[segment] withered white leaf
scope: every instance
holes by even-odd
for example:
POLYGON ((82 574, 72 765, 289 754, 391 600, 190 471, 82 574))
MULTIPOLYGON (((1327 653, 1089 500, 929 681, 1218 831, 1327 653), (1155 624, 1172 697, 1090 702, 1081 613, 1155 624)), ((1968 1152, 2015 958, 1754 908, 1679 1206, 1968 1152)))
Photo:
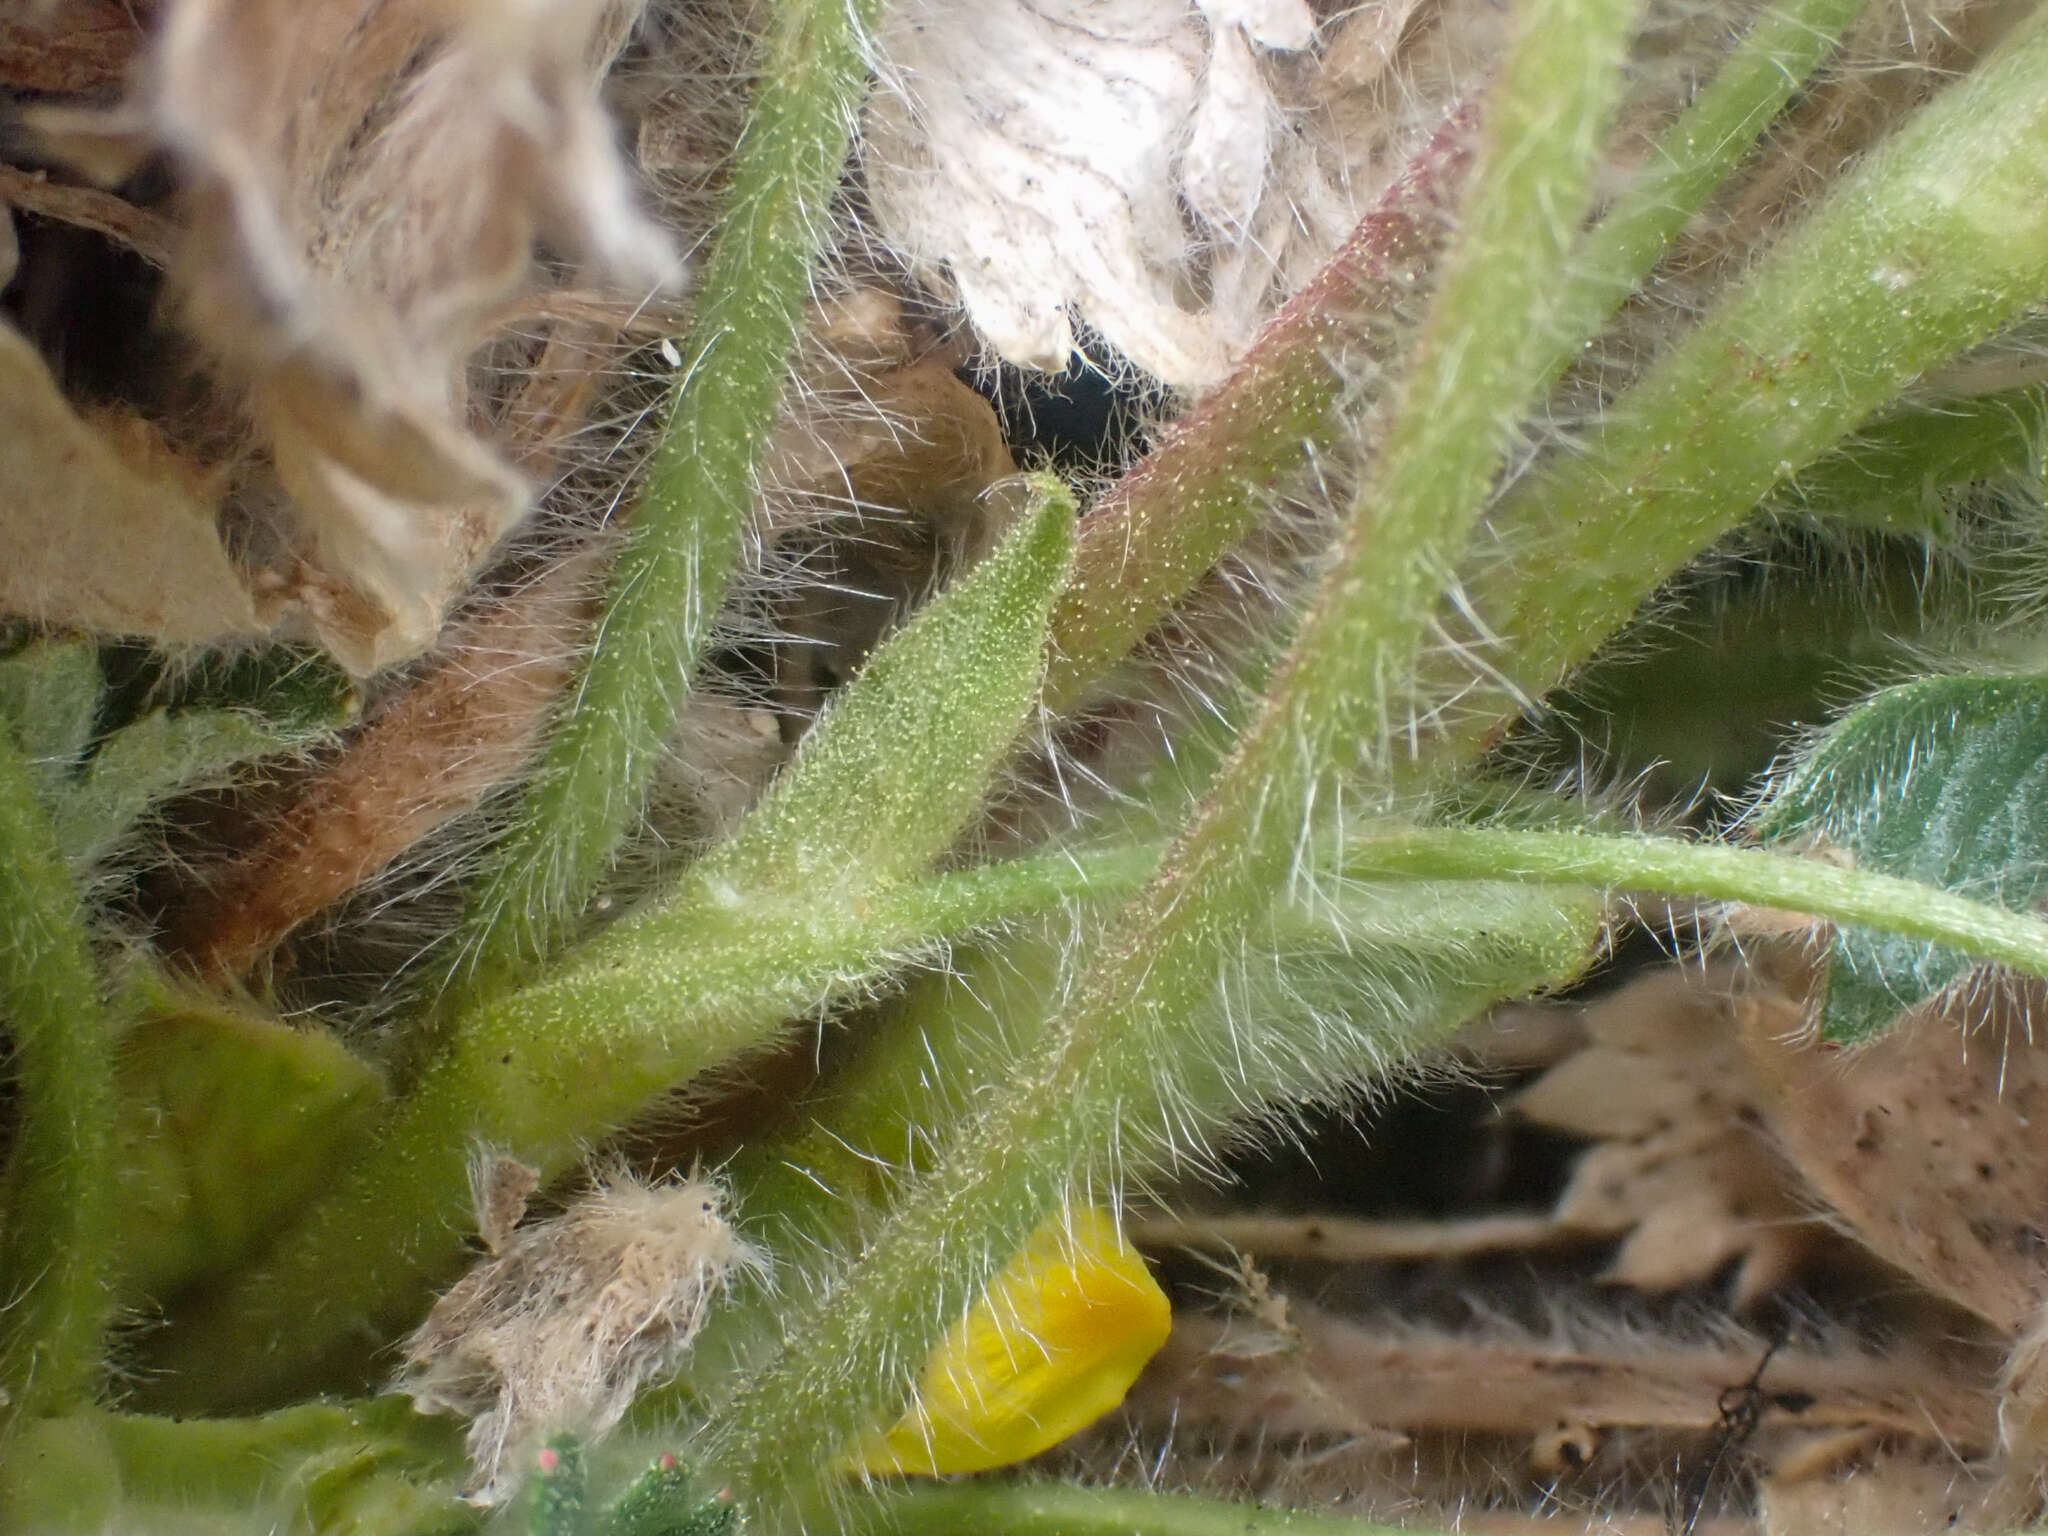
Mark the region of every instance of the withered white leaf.
POLYGON ((641 1390, 674 1368, 704 1324, 713 1300, 739 1271, 764 1271, 766 1256, 737 1235, 726 1218, 724 1190, 708 1177, 648 1183, 616 1170, 558 1217, 512 1228, 537 1177, 510 1159, 486 1157, 471 1172, 479 1230, 495 1251, 447 1292, 405 1345, 407 1368, 396 1386, 423 1412, 452 1412, 472 1420, 466 1443, 475 1472, 467 1497, 489 1506, 509 1498, 532 1442, 556 1430, 599 1436, 617 1424, 641 1390))
POLYGON ((1200 387, 1222 378, 1259 317, 1221 314, 1190 296, 1207 262, 1237 258, 1269 267, 1271 256, 1243 240, 1265 188, 1276 104, 1254 49, 1300 50, 1313 38, 1313 14, 1298 0, 1091 0, 911 0, 892 8, 879 36, 880 80, 865 125, 868 187, 880 230, 923 278, 955 287, 977 327, 1001 356, 1026 366, 1061 370, 1074 347, 1073 319, 1083 318, 1140 367, 1175 386, 1200 387), (1207 228, 1189 229, 1183 202, 1207 228))
POLYGON ((528 501, 523 481, 472 433, 465 366, 498 310, 541 282, 534 246, 541 235, 642 291, 676 276, 664 236, 638 213, 595 89, 638 13, 637 0, 352 0, 309 8, 290 0, 177 0, 162 25, 149 100, 150 124, 180 164, 194 227, 175 268, 189 325, 246 386, 252 415, 302 525, 288 534, 282 596, 301 598, 322 641, 350 666, 367 671, 417 653, 433 640, 448 603, 528 501))

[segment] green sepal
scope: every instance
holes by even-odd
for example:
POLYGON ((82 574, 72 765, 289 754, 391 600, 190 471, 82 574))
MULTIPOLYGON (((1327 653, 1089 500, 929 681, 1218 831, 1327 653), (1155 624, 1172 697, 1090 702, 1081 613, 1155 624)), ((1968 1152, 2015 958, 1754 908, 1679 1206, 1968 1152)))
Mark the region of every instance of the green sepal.
POLYGON ((598 1528, 602 1536, 727 1536, 738 1524, 738 1509, 728 1493, 722 1491, 708 1496, 674 1456, 663 1456, 634 1480, 605 1511, 598 1528))
POLYGON ((1045 632, 1052 604, 1065 582, 1071 560, 1074 513, 1071 496, 1057 480, 1041 475, 1023 522, 987 560, 926 607, 909 626, 883 645, 847 692, 811 732, 785 776, 721 849, 700 866, 702 882, 741 891, 872 888, 921 873, 952 844, 981 804, 995 771, 1024 724, 1043 677, 1045 632))
MULTIPOLYGON (((1858 867, 1911 879, 2021 911, 2032 910, 2048 892, 2048 677, 1949 676, 1895 687, 1876 694, 1819 737, 1788 773, 1757 817, 1756 830, 1764 842, 1809 844, 1850 856, 1858 867)), ((1961 977, 1974 962, 1956 949, 1847 925, 1838 932, 1829 964, 1822 1027, 1831 1039, 1855 1042, 1878 1034, 1901 1013, 1961 977)))

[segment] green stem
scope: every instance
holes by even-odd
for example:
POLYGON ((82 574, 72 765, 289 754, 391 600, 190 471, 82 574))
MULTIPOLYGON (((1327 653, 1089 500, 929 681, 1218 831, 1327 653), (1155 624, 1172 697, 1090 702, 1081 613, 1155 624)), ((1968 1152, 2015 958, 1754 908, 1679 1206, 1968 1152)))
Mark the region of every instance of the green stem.
POLYGON ((964 1483, 926 1483, 888 1492, 863 1531, 892 1536, 950 1536, 967 1529, 993 1536, 1431 1536, 1418 1526, 1387 1526, 1330 1513, 1218 1499, 1199 1499, 1185 1493, 1148 1493, 1142 1489, 1086 1489, 1074 1483, 1000 1483, 990 1478, 964 1483))
MULTIPOLYGON (((1375 311, 1395 312, 1412 294, 1414 270, 1434 260, 1444 211, 1467 175, 1470 112, 1454 113, 1326 267, 1267 327, 1230 381, 1177 422, 1164 443, 1117 486, 1084 524, 1073 579, 1056 613, 1045 697, 1054 711, 1076 705, 1255 522, 1267 504, 1270 486, 1346 426, 1332 405, 1365 366, 1389 363, 1400 337, 1375 311)), ((1649 272, 1673 238, 1700 210, 1870 0, 1788 0, 1746 33, 1708 86, 1654 146, 1648 164, 1575 252, 1553 320, 1550 377, 1560 373, 1649 272)))
POLYGON ((164 1331, 152 1360, 166 1406, 267 1403, 315 1374, 361 1379, 365 1329, 383 1338, 413 1320, 428 1289, 447 1279, 468 1229, 465 1160, 479 1139, 502 1147, 553 1175, 575 1164, 595 1139, 639 1113, 662 1092, 772 1041, 787 1022, 863 989, 957 937, 1137 886, 1158 860, 1156 847, 1032 857, 884 889, 845 905, 797 892, 736 902, 716 892, 660 915, 652 936, 616 929, 573 967, 465 1015, 452 1050, 433 1065, 375 1142, 270 1260, 243 1274, 203 1311, 164 1331))
POLYGON ((1783 0, 1761 17, 1731 53, 1710 83, 1655 145, 1645 167, 1608 208, 1573 257, 1571 275, 1558 311, 1559 372, 1638 287, 1671 243, 1749 153, 1759 138, 1871 0, 1783 0))
POLYGON ((896 1536, 952 1536, 965 1530, 993 1536, 1431 1536, 1418 1527, 1394 1527, 1329 1513, 1277 1509, 1261 1505, 1121 1488, 1091 1488, 1051 1481, 981 1481, 919 1485, 886 1493, 866 1530, 896 1536))
POLYGON ((0 1435, 32 1417, 72 1405, 90 1394, 98 1379, 103 1337, 111 1313, 115 1233, 111 1160, 115 1107, 112 1033, 77 898, 27 760, 0 734, 0 1010, 11 1046, 7 1062, 19 1115, 5 1187, 5 1239, 0 1258, 0 1435))
POLYGON ((1380 474, 1355 503, 1342 548, 1263 711, 1151 885, 1113 924, 1090 971, 934 1173, 910 1192, 855 1263, 791 1306, 785 1346, 737 1384, 713 1427, 720 1471, 768 1518, 807 1510, 829 1490, 834 1457, 851 1438, 901 1405, 907 1376, 992 1271, 1072 1188, 1131 1155, 1171 1161, 1179 1141, 1238 1111, 1310 1094, 1390 1053, 1395 1043, 1379 1019, 1358 1030, 1326 1028, 1278 1048, 1255 1034, 1218 1040, 1214 1028, 1221 961, 1261 917, 1300 856, 1316 790, 1332 769, 1357 763, 1388 731, 1444 577, 1481 513, 1510 429, 1547 366, 1552 300, 1587 201, 1599 139, 1619 91, 1619 66, 1636 10, 1627 0, 1530 0, 1489 105, 1488 139, 1466 207, 1463 237, 1449 260, 1383 453, 1380 474))
POLYGON ((1821 209, 1764 258, 1750 280, 1674 348, 1610 410, 1593 438, 1522 482, 1494 514, 1499 560, 1465 580, 1467 599, 1485 631, 1504 639, 1492 652, 1497 671, 1473 693, 1469 664, 1453 654, 1437 658, 1427 679, 1435 690, 1465 691, 1463 720, 1419 748, 1426 768, 1450 774, 1632 618, 1659 585, 1739 523, 1773 487, 1813 462, 1930 368, 2013 323, 2048 290, 2048 14, 2035 14, 1968 76, 1948 87, 1839 184, 1821 209))
POLYGON ((649 468, 582 676, 570 691, 517 820, 466 918, 457 988, 465 998, 515 981, 547 957, 574 924, 642 803, 737 565, 751 515, 755 469, 775 417, 810 288, 812 265, 831 227, 830 211, 868 75, 865 42, 880 0, 776 0, 761 59, 757 95, 737 152, 728 210, 699 293, 672 417, 649 468))
POLYGON ((1769 851, 1697 844, 1667 838, 1455 828, 1419 828, 1362 837, 1346 844, 1343 869, 1347 878, 1504 881, 1638 890, 1788 909, 1846 924, 1863 925, 1951 947, 2029 974, 2048 977, 2048 922, 1914 881, 1769 851))

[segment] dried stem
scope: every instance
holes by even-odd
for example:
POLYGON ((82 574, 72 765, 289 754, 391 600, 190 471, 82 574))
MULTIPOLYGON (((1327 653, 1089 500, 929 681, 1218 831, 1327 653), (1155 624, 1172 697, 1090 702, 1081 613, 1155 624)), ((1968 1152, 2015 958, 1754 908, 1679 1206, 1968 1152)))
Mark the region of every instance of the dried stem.
POLYGON ((522 770, 566 678, 591 611, 586 600, 592 560, 574 557, 556 564, 503 602, 465 623, 434 670, 352 740, 347 749, 306 783, 283 813, 266 823, 261 840, 225 866, 207 873, 205 888, 185 897, 164 947, 207 977, 224 982, 247 976, 295 929, 522 770))

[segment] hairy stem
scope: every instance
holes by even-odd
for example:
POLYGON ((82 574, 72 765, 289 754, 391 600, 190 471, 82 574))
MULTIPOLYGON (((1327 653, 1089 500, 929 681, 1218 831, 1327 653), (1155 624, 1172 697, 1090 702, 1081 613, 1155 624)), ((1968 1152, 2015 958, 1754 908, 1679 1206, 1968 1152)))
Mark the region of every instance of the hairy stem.
POLYGON ((244 1274, 208 1308, 161 1335, 151 1365, 162 1373, 165 1406, 259 1404, 274 1400, 311 1375, 360 1378, 363 1329, 386 1335, 413 1319, 428 1288, 448 1277, 467 1231, 466 1158, 478 1139, 505 1147, 552 1176, 576 1164, 593 1140, 628 1120, 667 1089, 771 1041, 786 1024, 936 952, 947 940, 1061 907, 1080 898, 1136 889, 1159 855, 1154 847, 1079 856, 1051 854, 891 888, 852 903, 820 905, 801 893, 734 904, 711 899, 663 918, 670 935, 658 946, 624 937, 587 963, 466 1015, 455 1049, 432 1067, 374 1144, 272 1257, 244 1274))
POLYGON ((1669 838, 1463 828, 1416 828, 1372 834, 1346 843, 1345 876, 1359 879, 1480 880, 1630 889, 1788 909, 1846 924, 1866 925, 1916 939, 1938 943, 2038 976, 2048 976, 2048 922, 1913 881, 1775 852, 1691 843, 1669 838))
POLYGON ((1448 215, 1469 174, 1476 112, 1469 106, 1457 108, 1364 217, 1323 270, 1270 320, 1230 379, 1173 424, 1161 445, 1126 475, 1090 513, 1077 544, 1075 574, 1055 614, 1045 698, 1054 712, 1077 704, 1254 524, 1268 503, 1275 481, 1300 467, 1310 446, 1328 442, 1346 427, 1337 409, 1348 379, 1368 362, 1384 365, 1394 358, 1406 331, 1389 321, 1410 299, 1449 233, 1448 215))
POLYGON ((1645 167, 1608 208, 1575 255, 1557 323, 1559 371, 1638 286, 1668 247, 1754 147, 1759 137, 1835 47, 1844 32, 1869 6, 1870 0, 1783 0, 1761 17, 1724 62, 1715 77, 1656 144, 1645 167))
MULTIPOLYGON (((1399 308, 1444 241, 1448 209, 1468 175, 1473 113, 1456 110, 1320 273, 1268 325, 1231 379, 1176 423, 1161 446, 1120 482, 1088 519, 1077 553, 1075 577, 1055 617, 1046 699, 1055 710, 1073 706, 1252 527, 1277 479, 1302 464, 1306 453, 1346 428, 1334 405, 1363 361, 1390 362, 1400 339, 1397 330, 1367 317, 1399 308)), ((1869 0, 1792 0, 1767 14, 1735 48, 1712 82, 1653 148, 1648 165, 1610 208, 1573 258, 1553 324, 1555 375, 1628 296, 1828 53, 1869 0)))
POLYGON ((466 920, 460 995, 516 980, 549 954, 573 925, 640 807, 740 557, 751 514, 756 466, 775 416, 867 75, 865 40, 880 0, 777 0, 762 54, 756 100, 738 147, 727 215, 700 288, 673 415, 650 465, 582 676, 569 691, 533 786, 466 920))
POLYGON ((790 1309, 787 1345, 738 1383, 714 1427, 720 1470, 764 1511, 798 1514, 827 1493, 834 1456, 849 1439, 899 1406, 911 1371, 994 1268, 1080 1180, 1134 1152, 1171 1161, 1179 1137, 1244 1108, 1314 1092, 1344 1070, 1364 1071, 1397 1045, 1380 1019, 1359 1030, 1314 1030, 1303 1042, 1214 1038, 1220 962, 1261 916, 1299 858, 1315 792, 1331 769, 1353 764, 1380 739, 1451 564, 1478 518, 1513 423, 1546 365, 1550 304, 1587 200, 1598 141, 1614 103, 1635 7, 1622 0, 1532 0, 1497 84, 1460 243, 1450 259, 1382 457, 1381 472, 1355 505, 1342 550, 1261 714, 1146 892, 1118 916, 1077 989, 931 1175, 910 1192, 863 1255, 790 1309))
MULTIPOLYGON (((2048 292, 2048 160, 2038 149, 2048 131, 2048 17, 2037 13, 1972 74, 1950 86, 1838 185, 1823 207, 1762 261, 1752 277, 1610 409, 1591 439, 1522 482, 1494 514, 1500 559, 1466 579, 1466 597, 1482 631, 1496 637, 1493 674, 1465 699, 1468 713, 1418 750, 1427 769, 1448 773, 1496 740, 1513 720, 1630 619, 1661 583, 1741 521, 1773 487, 1813 462, 1930 368, 2009 325, 2048 292)), ((1449 655, 1433 662, 1428 680, 1436 690, 1470 689, 1469 663, 1449 655)))
POLYGON ((11 1046, 8 1063, 18 1118, 0 1215, 5 1237, 0 1259, 0 1436, 27 1419, 69 1406, 88 1395, 97 1381, 116 1265, 111 1153, 115 1108, 112 1034, 77 897, 27 761, 0 732, 0 1007, 11 1046))
POLYGON ((1430 1536, 1418 1528, 1388 1526, 1333 1514, 1311 1513, 1127 1488, 1088 1488, 1053 1481, 980 1481, 918 1486, 889 1492, 866 1530, 898 1536, 947 1536, 960 1531, 984 1532, 991 1536, 1430 1536))

